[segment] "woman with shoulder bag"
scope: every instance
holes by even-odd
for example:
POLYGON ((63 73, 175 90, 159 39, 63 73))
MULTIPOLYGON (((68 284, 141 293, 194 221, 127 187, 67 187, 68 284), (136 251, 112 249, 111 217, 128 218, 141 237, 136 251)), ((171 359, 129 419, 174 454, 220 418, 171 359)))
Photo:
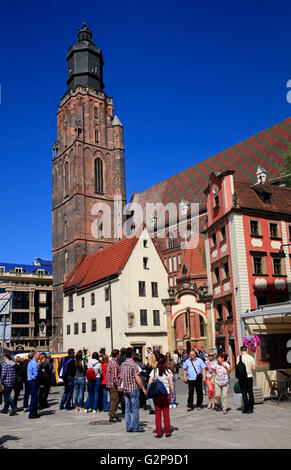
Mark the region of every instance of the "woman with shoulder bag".
POLYGON ((209 397, 208 409, 214 409, 215 407, 215 386, 214 388, 215 380, 215 368, 217 364, 217 361, 215 360, 215 356, 213 352, 208 353, 208 359, 205 364, 206 364, 206 380, 208 391, 208 399, 209 397))
POLYGON ((218 410, 222 409, 224 414, 227 414, 227 409, 228 395, 229 385, 230 381, 229 376, 231 369, 229 363, 225 361, 225 353, 221 353, 217 355, 217 360, 218 364, 215 367, 215 394, 218 410))
POLYGON ((150 372, 149 387, 156 380, 161 381, 166 388, 167 392, 167 396, 162 395, 158 395, 154 398, 155 410, 155 415, 156 433, 155 437, 161 438, 162 432, 162 419, 161 415, 163 411, 165 433, 166 437, 171 437, 170 422, 169 408, 170 398, 170 391, 171 389, 172 399, 175 397, 173 381, 173 375, 170 369, 168 369, 166 363, 166 359, 164 355, 160 354, 157 360, 158 366, 150 372))
POLYGON ((84 408, 84 412, 87 413, 90 407, 91 409, 92 407, 93 413, 97 412, 99 392, 101 386, 102 368, 101 364, 99 361, 99 354, 95 351, 92 356, 88 361, 87 372, 86 372, 88 383, 88 395, 86 403, 84 408))

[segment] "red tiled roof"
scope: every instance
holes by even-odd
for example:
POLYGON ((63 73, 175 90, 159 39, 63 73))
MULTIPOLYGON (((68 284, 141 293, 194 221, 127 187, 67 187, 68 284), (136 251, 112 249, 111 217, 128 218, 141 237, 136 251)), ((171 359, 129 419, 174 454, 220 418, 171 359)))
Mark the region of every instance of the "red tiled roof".
POLYGON ((137 236, 130 236, 132 237, 125 238, 109 247, 87 256, 79 259, 72 272, 64 285, 64 290, 67 291, 72 289, 81 290, 106 278, 120 273, 125 266, 138 240, 137 236))
POLYGON ((190 202, 195 202, 200 204, 200 209, 204 209, 206 204, 206 199, 203 192, 208 183, 209 174, 214 171, 221 172, 225 170, 234 170, 236 179, 252 181, 254 184, 256 180, 256 172, 258 165, 263 166, 268 172, 268 178, 272 178, 280 176, 284 165, 284 158, 283 153, 291 140, 291 117, 287 119, 207 159, 202 161, 179 173, 139 193, 133 195, 132 202, 138 202, 144 207, 147 202, 154 203, 160 202, 165 205, 170 202, 176 203, 186 199, 190 202))
POLYGON ((291 188, 288 188, 274 185, 266 184, 253 185, 245 181, 238 181, 234 180, 234 190, 237 197, 238 204, 242 208, 254 209, 267 212, 278 212, 278 213, 291 215, 291 188), (270 204, 264 203, 260 198, 258 193, 263 191, 270 193, 270 204))

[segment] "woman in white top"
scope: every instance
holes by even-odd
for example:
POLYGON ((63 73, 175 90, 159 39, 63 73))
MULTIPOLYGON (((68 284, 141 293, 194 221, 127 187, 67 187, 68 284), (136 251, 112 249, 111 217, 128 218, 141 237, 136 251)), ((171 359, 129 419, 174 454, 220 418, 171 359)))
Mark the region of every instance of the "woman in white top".
POLYGON ((160 395, 154 398, 155 410, 155 415, 156 433, 155 437, 161 438, 162 430, 162 413, 163 411, 165 433, 166 437, 171 437, 170 424, 169 408, 170 398, 170 389, 172 394, 172 399, 174 399, 175 393, 174 394, 173 375, 171 370, 167 368, 166 363, 166 359, 164 355, 160 354, 157 360, 158 365, 150 374, 149 387, 154 380, 160 380, 165 386, 167 390, 168 396, 160 395))
POLYGON ((217 355, 217 360, 218 364, 215 367, 215 397, 218 408, 222 409, 224 414, 227 414, 227 408, 228 396, 229 384, 230 380, 229 376, 231 369, 229 362, 225 362, 225 353, 221 353, 217 355))
POLYGON ((97 412, 99 392, 101 385, 102 367, 99 361, 99 356, 97 352, 93 352, 92 357, 88 360, 87 371, 87 375, 89 370, 89 369, 93 369, 96 377, 91 380, 88 379, 88 395, 86 403, 84 408, 84 412, 87 413, 90 406, 93 410, 93 414, 97 412))

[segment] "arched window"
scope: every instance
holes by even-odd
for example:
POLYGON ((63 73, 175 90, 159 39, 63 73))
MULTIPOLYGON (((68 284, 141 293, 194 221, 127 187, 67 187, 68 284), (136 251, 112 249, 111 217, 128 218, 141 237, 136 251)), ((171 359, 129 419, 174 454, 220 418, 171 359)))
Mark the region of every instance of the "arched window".
POLYGON ((65 219, 64 226, 64 240, 66 243, 67 239, 67 222, 65 219))
POLYGON ((99 130, 95 129, 95 143, 98 143, 99 142, 99 138, 98 131, 99 130))
POLYGON ((103 163, 102 161, 99 157, 95 159, 95 192, 98 193, 103 193, 103 163))
POLYGON ((68 194, 68 178, 69 174, 68 169, 68 163, 66 160, 64 168, 64 196, 66 197, 68 194))
POLYGON ((98 105, 95 105, 94 110, 94 115, 95 119, 98 119, 98 105))

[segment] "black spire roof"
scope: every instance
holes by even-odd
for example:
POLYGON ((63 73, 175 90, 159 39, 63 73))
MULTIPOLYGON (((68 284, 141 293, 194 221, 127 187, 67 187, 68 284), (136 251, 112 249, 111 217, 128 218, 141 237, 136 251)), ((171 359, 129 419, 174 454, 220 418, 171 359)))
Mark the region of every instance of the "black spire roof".
POLYGON ((92 36, 92 31, 87 26, 85 22, 78 32, 78 39, 75 45, 69 47, 67 56, 68 68, 68 78, 67 83, 70 90, 77 86, 81 86, 87 88, 92 88, 102 92, 104 88, 103 77, 103 59, 102 52, 93 41, 92 36))

